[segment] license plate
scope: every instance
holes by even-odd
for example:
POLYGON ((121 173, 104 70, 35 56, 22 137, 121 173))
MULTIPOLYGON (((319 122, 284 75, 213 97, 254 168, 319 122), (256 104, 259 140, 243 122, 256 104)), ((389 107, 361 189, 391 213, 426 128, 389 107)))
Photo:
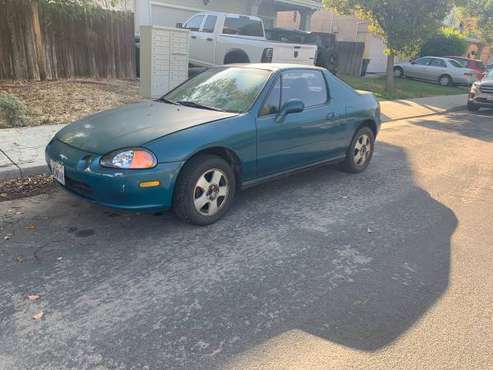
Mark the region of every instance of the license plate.
POLYGON ((50 161, 50 165, 53 177, 56 178, 54 179, 60 183, 60 184, 65 185, 65 178, 64 165, 58 162, 51 160, 50 161))

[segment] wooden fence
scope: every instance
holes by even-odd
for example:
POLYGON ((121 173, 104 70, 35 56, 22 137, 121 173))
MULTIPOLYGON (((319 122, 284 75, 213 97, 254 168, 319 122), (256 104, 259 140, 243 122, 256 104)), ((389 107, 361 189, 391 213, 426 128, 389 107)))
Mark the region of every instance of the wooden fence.
POLYGON ((74 5, 63 5, 51 3, 45 0, 0 0, 0 79, 12 79, 31 80, 82 77, 111 78, 135 78, 135 51, 133 14, 128 12, 119 12, 93 8, 85 8, 74 5))
POLYGON ((360 76, 361 72, 363 58, 365 45, 363 42, 348 42, 336 41, 336 51, 338 55, 339 62, 338 71, 339 74, 344 74, 356 76, 360 76))

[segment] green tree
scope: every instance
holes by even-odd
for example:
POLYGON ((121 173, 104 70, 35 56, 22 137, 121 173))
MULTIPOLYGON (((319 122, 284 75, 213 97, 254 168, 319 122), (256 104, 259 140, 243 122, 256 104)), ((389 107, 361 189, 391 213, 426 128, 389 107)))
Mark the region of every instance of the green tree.
POLYGON ((463 20, 469 17, 471 17, 478 19, 477 28, 473 30, 474 36, 478 36, 483 42, 489 43, 493 43, 493 0, 457 0, 458 12, 463 20))
POLYGON ((394 88, 394 78, 393 71, 395 56, 400 55, 406 56, 418 54, 422 44, 439 30, 445 17, 451 9, 449 0, 326 0, 322 0, 326 6, 344 14, 352 14, 369 21, 372 30, 382 37, 387 49, 387 90, 391 92, 394 88))
POLYGON ((464 54, 467 49, 468 43, 463 35, 459 31, 452 28, 443 28, 442 30, 423 44, 420 53, 421 56, 459 56, 464 54))

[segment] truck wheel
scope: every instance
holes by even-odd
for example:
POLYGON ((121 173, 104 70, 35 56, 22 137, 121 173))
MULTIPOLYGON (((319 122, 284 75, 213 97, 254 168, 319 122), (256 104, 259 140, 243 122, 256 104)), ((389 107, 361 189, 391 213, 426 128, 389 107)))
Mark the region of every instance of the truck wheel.
POLYGON ((317 56, 316 65, 327 69, 331 72, 335 74, 337 72, 338 62, 339 64, 338 58, 338 54, 334 51, 329 50, 325 48, 320 48, 317 56))
POLYGON ((249 57, 248 56, 245 51, 244 51, 240 49, 236 50, 233 50, 227 53, 224 58, 224 64, 243 63, 250 63, 249 57))

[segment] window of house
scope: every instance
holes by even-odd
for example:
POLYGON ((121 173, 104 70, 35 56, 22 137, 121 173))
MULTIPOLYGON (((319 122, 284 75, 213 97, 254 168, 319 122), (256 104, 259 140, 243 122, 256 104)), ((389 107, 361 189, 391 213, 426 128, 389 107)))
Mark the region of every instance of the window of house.
POLYGON ((292 71, 287 71, 282 73, 282 81, 281 106, 288 101, 292 99, 299 99, 304 102, 305 108, 307 108, 327 103, 328 97, 327 87, 325 79, 320 71, 302 70, 296 70, 292 71))
POLYGON ((183 28, 188 29, 192 31, 199 31, 205 16, 203 15, 199 15, 192 17, 189 21, 184 24, 183 28))
POLYGON ((215 25, 217 20, 217 16, 213 15, 212 15, 207 16, 207 17, 203 27, 203 32, 212 33, 214 32, 215 25))

